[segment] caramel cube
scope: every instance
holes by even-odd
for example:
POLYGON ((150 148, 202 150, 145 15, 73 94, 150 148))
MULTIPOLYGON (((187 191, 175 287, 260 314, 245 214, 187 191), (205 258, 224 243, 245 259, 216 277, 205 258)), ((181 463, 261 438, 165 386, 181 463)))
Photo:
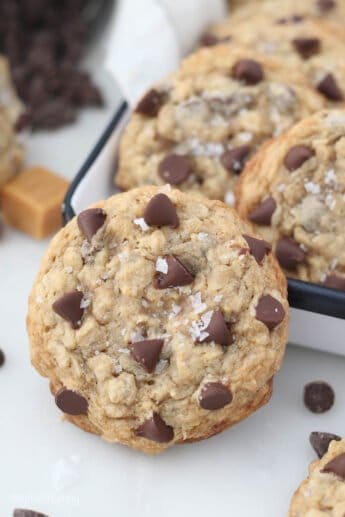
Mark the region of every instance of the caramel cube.
POLYGON ((5 220, 11 225, 35 238, 40 239, 44 238, 56 231, 61 225, 61 204, 65 195, 68 186, 68 182, 59 176, 42 167, 34 166, 24 170, 13 179, 4 185, 1 190, 1 206, 5 220))

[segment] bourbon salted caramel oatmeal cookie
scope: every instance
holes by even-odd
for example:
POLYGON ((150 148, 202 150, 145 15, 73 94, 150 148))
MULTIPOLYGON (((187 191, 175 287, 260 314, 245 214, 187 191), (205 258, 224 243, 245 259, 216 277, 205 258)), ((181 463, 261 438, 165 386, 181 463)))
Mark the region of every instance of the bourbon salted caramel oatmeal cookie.
POLYGON ((253 159, 242 176, 238 189, 238 209, 241 215, 248 218, 256 224, 261 233, 274 247, 276 255, 281 265, 291 275, 307 281, 322 283, 329 287, 345 289, 345 236, 343 230, 345 222, 345 110, 325 110, 302 121, 283 135, 265 146, 253 159))
POLYGON ((345 514, 345 439, 338 441, 332 441, 327 453, 321 459, 311 464, 309 471, 309 476, 300 486, 295 493, 290 506, 289 517, 343 517, 345 514))
POLYGON ((24 147, 17 139, 11 123, 0 108, 0 187, 18 172, 23 165, 24 157, 24 147))
POLYGON ((344 28, 335 27, 326 22, 297 15, 284 18, 279 10, 275 15, 270 15, 259 12, 252 20, 245 19, 236 22, 231 17, 226 21, 220 23, 208 31, 201 42, 208 45, 227 42, 230 47, 238 45, 262 52, 283 62, 285 67, 298 68, 305 76, 309 83, 333 105, 345 101, 345 66, 343 58, 345 51, 345 32, 344 28))
POLYGON ((119 442, 148 453, 157 453, 176 443, 191 442, 209 437, 240 421, 269 400, 272 388, 272 378, 280 366, 287 338, 288 309, 285 279, 267 243, 250 235, 251 228, 223 203, 165 188, 145 187, 117 195, 83 212, 57 234, 44 258, 30 297, 28 323, 33 364, 42 375, 49 378, 57 405, 73 423, 112 442, 119 442))
POLYGON ((264 141, 278 135, 302 118, 322 108, 324 104, 322 97, 307 85, 299 73, 288 68, 285 64, 248 50, 219 46, 201 49, 185 60, 180 69, 163 83, 150 90, 139 103, 124 132, 119 149, 119 168, 115 180, 118 186, 125 190, 141 185, 170 183, 185 191, 200 193, 211 199, 225 199, 230 205, 233 200, 233 188, 246 161, 264 141))

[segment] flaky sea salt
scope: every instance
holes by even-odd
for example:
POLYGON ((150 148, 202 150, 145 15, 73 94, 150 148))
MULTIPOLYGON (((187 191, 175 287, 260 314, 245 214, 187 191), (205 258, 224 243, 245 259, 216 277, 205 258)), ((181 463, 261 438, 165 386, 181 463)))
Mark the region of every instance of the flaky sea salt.
POLYGON ((338 111, 332 111, 326 116, 325 120, 329 125, 334 126, 340 126, 344 125, 345 127, 345 115, 342 113, 338 111))
POLYGON ((168 366, 169 362, 168 360, 164 359, 160 359, 156 366, 155 371, 155 373, 159 374, 160 373, 168 366))
POLYGON ((171 319, 177 316, 181 311, 181 307, 176 304, 173 304, 171 308, 171 310, 168 316, 169 319, 171 319))
POLYGON ((118 351, 120 353, 122 353, 126 355, 129 355, 130 351, 128 348, 119 348, 118 351))
POLYGON ((205 240, 206 238, 207 240, 208 235, 207 233, 201 232, 197 234, 198 239, 201 241, 205 240))
POLYGON ((336 182, 337 177, 336 176, 334 169, 330 169, 325 172, 325 174, 324 181, 326 185, 331 185, 336 182))
POLYGON ((201 294, 199 291, 198 293, 190 295, 190 298, 192 306, 196 314, 198 314, 203 312, 206 310, 207 306, 206 304, 202 302, 201 295, 201 294))
POLYGON ((214 301, 217 303, 220 303, 222 301, 223 297, 223 295, 217 295, 214 297, 214 301))
POLYGON ((276 188, 277 192, 281 193, 285 191, 286 185, 283 183, 282 183, 278 185, 277 186, 276 188))
POLYGON ((304 189, 305 187, 306 192, 313 194, 319 194, 320 192, 320 186, 316 183, 309 181, 304 184, 304 189))
POLYGON ((168 272, 168 265, 167 260, 161 257, 158 257, 156 261, 156 271, 165 274, 169 273, 168 272))
POLYGON ((334 197, 330 192, 329 194, 327 194, 325 198, 325 202, 327 206, 330 210, 332 210, 334 209, 336 205, 336 201, 334 197))
POLYGON ((146 232, 147 231, 149 230, 149 227, 145 221, 144 218, 138 218, 133 220, 134 224, 140 227, 142 231, 146 232))
POLYGON ((253 139, 253 134, 249 132, 240 132, 238 135, 239 140, 244 143, 249 142, 253 139))
POLYGON ((82 309, 86 309, 91 303, 91 299, 89 295, 84 295, 80 303, 80 308, 82 309))
POLYGON ((146 299, 142 299, 141 302, 141 303, 144 308, 148 308, 149 307, 149 303, 146 299))
POLYGON ((114 369, 113 369, 115 374, 120 374, 123 370, 122 366, 120 364, 116 364, 114 367, 114 369))
POLYGON ((64 268, 66 273, 70 274, 73 273, 73 267, 71 266, 67 266, 64 268))
POLYGON ((231 191, 230 191, 226 193, 224 199, 225 202, 228 206, 233 207, 235 203, 235 196, 233 192, 231 191))

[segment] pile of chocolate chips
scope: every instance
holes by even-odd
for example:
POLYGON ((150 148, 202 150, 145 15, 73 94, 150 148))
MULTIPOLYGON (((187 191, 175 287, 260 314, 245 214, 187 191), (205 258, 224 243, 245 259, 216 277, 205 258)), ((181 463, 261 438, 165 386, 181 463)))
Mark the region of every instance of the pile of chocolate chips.
POLYGON ((18 94, 28 108, 27 112, 18 122, 19 129, 26 125, 31 125, 32 129, 53 129, 75 121, 79 109, 85 106, 101 106, 103 101, 100 91, 93 83, 89 75, 78 67, 85 48, 89 29, 82 15, 83 11, 87 6, 88 0, 0 0, 0 52, 8 57, 11 66, 13 78, 18 94))

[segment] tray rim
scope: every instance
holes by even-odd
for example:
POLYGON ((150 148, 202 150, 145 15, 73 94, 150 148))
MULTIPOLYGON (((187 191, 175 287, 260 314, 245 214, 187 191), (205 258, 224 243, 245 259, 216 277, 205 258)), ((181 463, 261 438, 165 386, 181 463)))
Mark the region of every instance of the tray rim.
MULTIPOLYGON (((302 310, 326 316, 329 316, 345 320, 345 292, 320 285, 295 279, 288 278, 288 297, 290 306, 302 310)), ((113 132, 121 121, 123 116, 127 110, 128 106, 127 101, 121 101, 120 105, 91 151, 86 158, 71 184, 67 192, 61 207, 62 211, 63 223, 66 224, 76 216, 72 206, 72 201, 76 190, 103 149, 113 132)))

